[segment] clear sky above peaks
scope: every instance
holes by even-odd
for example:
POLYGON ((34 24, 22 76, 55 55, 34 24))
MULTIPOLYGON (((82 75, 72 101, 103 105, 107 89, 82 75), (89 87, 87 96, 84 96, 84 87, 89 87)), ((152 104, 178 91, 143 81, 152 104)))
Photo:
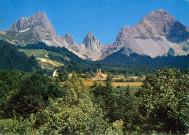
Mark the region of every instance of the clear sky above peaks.
POLYGON ((189 0, 0 0, 0 30, 5 30, 9 29, 14 22, 22 17, 26 17, 31 16, 39 11, 43 11, 45 12, 56 31, 57 35, 62 36, 69 32, 72 35, 76 43, 81 43, 88 32, 92 32, 101 43, 106 44, 113 42, 116 39, 117 35, 123 25, 124 26, 128 25, 131 27, 140 22, 142 18, 151 12, 158 9, 162 9, 166 10, 178 20, 184 24, 185 26, 189 27, 189 0))

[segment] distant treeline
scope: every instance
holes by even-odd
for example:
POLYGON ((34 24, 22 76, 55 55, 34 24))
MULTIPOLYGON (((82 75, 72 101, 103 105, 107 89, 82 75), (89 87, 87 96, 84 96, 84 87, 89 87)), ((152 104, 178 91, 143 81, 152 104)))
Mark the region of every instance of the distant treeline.
POLYGON ((188 69, 189 63, 189 54, 186 56, 171 56, 173 55, 164 56, 153 58, 152 58, 148 56, 144 56, 140 55, 133 53, 135 54, 130 54, 129 56, 123 53, 123 49, 121 49, 121 50, 112 54, 108 56, 104 59, 96 62, 96 65, 109 66, 126 67, 137 66, 142 67, 140 66, 146 67, 144 66, 149 67, 161 68, 165 67, 170 68, 175 68, 188 69))

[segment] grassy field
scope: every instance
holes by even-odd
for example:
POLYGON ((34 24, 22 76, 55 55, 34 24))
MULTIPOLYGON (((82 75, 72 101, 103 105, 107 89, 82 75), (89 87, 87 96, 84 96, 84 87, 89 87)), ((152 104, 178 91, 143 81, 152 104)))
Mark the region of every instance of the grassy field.
POLYGON ((27 56, 32 56, 32 55, 36 57, 37 58, 46 58, 46 56, 48 53, 49 52, 43 49, 19 49, 20 52, 24 52, 27 56))
MULTIPOLYGON (((133 86, 140 87, 142 84, 142 82, 113 82, 112 85, 115 86, 132 86, 135 87, 133 86)), ((87 86, 91 86, 95 83, 92 81, 84 81, 84 85, 87 86)))
MULTIPOLYGON (((64 64, 57 61, 52 60, 48 57, 49 51, 42 49, 19 49, 20 52, 24 52, 28 57, 32 56, 32 55, 36 57, 37 60, 43 69, 53 69, 60 66, 64 66, 64 64)), ((55 56, 59 55, 61 55, 53 52, 49 52, 55 56)))
MULTIPOLYGON (((118 86, 124 86, 127 87, 125 86, 137 87, 141 87, 142 83, 143 82, 112 82, 112 85, 117 87, 118 86)), ((84 81, 84 85, 89 87, 93 86, 94 82, 95 81, 84 81)), ((98 82, 103 84, 101 85, 105 85, 105 83, 101 81, 98 82)), ((63 84, 64 84, 64 82, 60 82, 63 84)))

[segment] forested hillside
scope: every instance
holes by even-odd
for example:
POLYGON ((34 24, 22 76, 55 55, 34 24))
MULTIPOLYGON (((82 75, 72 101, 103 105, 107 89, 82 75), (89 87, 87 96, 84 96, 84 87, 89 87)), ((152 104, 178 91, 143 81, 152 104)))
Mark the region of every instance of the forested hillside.
POLYGON ((8 43, 4 41, 0 41, 0 69, 9 70, 13 70, 17 69, 28 72, 35 71, 41 69, 36 60, 35 61, 35 57, 32 56, 28 58, 24 53, 18 51, 16 47, 15 46, 8 43))
POLYGON ((99 64, 99 65, 114 66, 123 66, 127 67, 136 66, 144 66, 160 68, 166 67, 171 68, 180 68, 187 69, 189 65, 189 55, 185 56, 170 56, 172 55, 165 56, 161 56, 154 58, 152 58, 148 56, 143 55, 139 55, 135 53, 131 54, 125 54, 124 49, 121 49, 121 50, 112 54, 108 56, 105 59, 95 62, 99 64))
POLYGON ((42 49, 46 50, 50 52, 48 55, 49 59, 57 61, 66 65, 70 65, 85 66, 88 64, 83 60, 73 53, 71 52, 67 49, 63 47, 48 46, 44 43, 40 42, 39 43, 33 44, 29 44, 23 47, 21 46, 17 46, 17 48, 22 49, 42 49), (60 55, 53 55, 53 52, 58 54, 60 55))

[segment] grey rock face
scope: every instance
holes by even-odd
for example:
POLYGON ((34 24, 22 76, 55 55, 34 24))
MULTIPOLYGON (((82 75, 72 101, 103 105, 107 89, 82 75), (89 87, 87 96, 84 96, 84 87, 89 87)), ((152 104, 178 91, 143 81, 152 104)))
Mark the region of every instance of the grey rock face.
POLYGON ((14 23, 8 31, 9 32, 11 32, 17 35, 14 37, 24 37, 20 39, 25 39, 21 41, 17 38, 12 40, 17 40, 16 44, 26 45, 26 44, 38 42, 43 42, 48 45, 51 46, 59 46, 64 47, 70 50, 71 51, 76 51, 73 49, 77 49, 78 48, 74 47, 75 44, 71 35, 70 34, 66 34, 66 36, 64 37, 57 36, 55 31, 52 25, 44 12, 37 12, 39 13, 35 14, 32 16, 24 18, 23 17, 19 20, 14 23), (31 36, 26 36, 29 35, 31 36))
POLYGON ((74 40, 70 33, 66 33, 66 35, 64 37, 67 43, 71 44, 75 44, 74 40))
POLYGON ((41 11, 36 14, 32 16, 24 18, 25 17, 21 17, 21 19, 15 22, 11 27, 9 31, 14 32, 18 32, 23 31, 29 29, 33 29, 37 27, 41 27, 47 31, 48 31, 53 34, 57 34, 56 33, 52 25, 48 19, 46 15, 43 11, 41 11))
POLYGON ((84 39, 83 44, 84 44, 86 49, 92 52, 92 53, 101 52, 101 50, 103 47, 103 46, 96 38, 90 31, 84 39))
POLYGON ((86 36, 83 41, 84 42, 79 45, 80 47, 79 53, 80 53, 85 56, 86 56, 86 58, 94 61, 98 59, 102 54, 104 50, 106 47, 98 41, 94 35, 90 32, 86 35, 86 36))
POLYGON ((189 32, 186 29, 186 27, 178 21, 166 11, 161 9, 159 10, 154 11, 150 14, 148 15, 143 19, 147 21, 147 23, 150 23, 153 28, 155 33, 153 34, 157 34, 163 36, 177 36, 186 34, 189 32))
POLYGON ((25 45, 31 43, 39 42, 43 42, 48 45, 51 46, 59 46, 64 47, 71 51, 80 57, 84 59, 86 59, 95 60, 101 56, 101 52, 103 48, 104 45, 103 45, 97 40, 93 34, 89 32, 87 36, 85 38, 83 43, 79 45, 77 45, 74 41, 73 37, 68 33, 64 36, 57 36, 55 31, 52 25, 44 12, 39 12, 37 13, 32 16, 24 18, 23 17, 19 20, 15 22, 7 32, 11 33, 13 35, 12 40, 13 41, 8 41, 16 45, 17 44, 25 45))
POLYGON ((15 22, 8 31, 12 32, 13 33, 17 33, 17 36, 23 36, 25 40, 24 41, 24 42, 18 40, 18 44, 20 41, 22 45, 25 45, 29 43, 33 43, 33 41, 36 41, 36 38, 38 42, 43 42, 47 44, 47 45, 58 46, 68 46, 68 45, 65 41, 61 41, 61 39, 57 36, 55 31, 52 25, 48 19, 45 13, 41 11, 29 17, 23 18, 22 16, 21 19, 15 22), (29 35, 31 36, 26 36, 29 35))
MULTIPOLYGON (((166 11, 161 9, 159 10, 154 11, 142 19, 142 21, 138 24, 131 28, 128 26, 124 26, 120 31, 117 37, 115 42, 106 50, 105 54, 110 54, 119 50, 123 48, 129 49, 131 53, 133 52, 142 55, 147 55, 153 57, 161 56, 166 55, 170 52, 169 51, 171 47, 175 53, 173 54, 176 55, 185 55, 188 53, 182 49, 183 47, 187 48, 185 42, 188 42, 189 37, 189 33, 188 28, 184 26, 181 22, 178 21, 166 11)), ((104 55, 105 58, 108 55, 104 55)))

